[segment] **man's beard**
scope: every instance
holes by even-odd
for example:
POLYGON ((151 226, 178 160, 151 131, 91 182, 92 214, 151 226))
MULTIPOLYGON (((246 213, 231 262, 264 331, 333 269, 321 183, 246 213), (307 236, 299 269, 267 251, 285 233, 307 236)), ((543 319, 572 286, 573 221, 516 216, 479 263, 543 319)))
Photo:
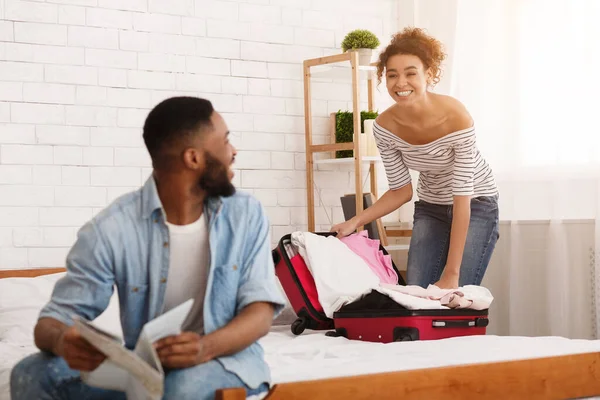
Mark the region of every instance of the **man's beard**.
POLYGON ((218 160, 207 153, 205 153, 206 163, 206 167, 199 180, 199 187, 205 192, 208 197, 228 197, 233 195, 236 191, 235 187, 229 179, 228 171, 228 167, 218 160))

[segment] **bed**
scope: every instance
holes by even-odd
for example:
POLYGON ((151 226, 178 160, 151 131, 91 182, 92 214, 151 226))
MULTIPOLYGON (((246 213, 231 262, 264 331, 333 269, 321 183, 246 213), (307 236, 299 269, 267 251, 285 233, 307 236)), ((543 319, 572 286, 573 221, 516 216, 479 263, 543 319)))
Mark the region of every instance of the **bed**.
MULTIPOLYGON (((269 393, 251 399, 264 398, 269 400, 320 399, 370 399, 496 398, 525 399, 550 398, 590 398, 600 394, 600 341, 573 340, 557 337, 516 337, 482 336, 431 341, 378 344, 325 336, 324 332, 307 331, 298 337, 292 335, 288 326, 274 326, 268 335, 261 340, 272 375, 273 385, 269 393)), ((64 272, 60 269, 27 271, 0 271, 0 301, 0 400, 10 400, 8 383, 12 366, 26 355, 36 351, 33 341, 32 332, 39 309, 48 299, 54 284, 64 272)), ((118 304, 111 300, 109 307, 98 319, 98 324, 118 334, 118 304)), ((217 398, 224 400, 246 400, 244 390, 228 389, 217 392, 217 398)))

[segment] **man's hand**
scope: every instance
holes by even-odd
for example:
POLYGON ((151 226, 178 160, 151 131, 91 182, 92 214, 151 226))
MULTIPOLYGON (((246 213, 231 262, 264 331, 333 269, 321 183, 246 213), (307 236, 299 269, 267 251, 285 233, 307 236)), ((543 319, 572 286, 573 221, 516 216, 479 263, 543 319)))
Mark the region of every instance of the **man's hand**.
POLYGON ((459 272, 448 271, 446 267, 443 272, 439 281, 433 284, 441 289, 454 289, 458 288, 459 280, 459 272))
POLYGON ((203 341, 201 336, 194 332, 184 332, 178 335, 167 337, 157 341, 154 345, 162 365, 167 368, 188 368, 208 361, 205 354, 203 341))
POLYGON ((88 342, 80 336, 78 330, 73 326, 64 330, 56 343, 54 353, 59 356, 63 357, 71 369, 82 371, 91 371, 96 369, 107 357, 88 342))

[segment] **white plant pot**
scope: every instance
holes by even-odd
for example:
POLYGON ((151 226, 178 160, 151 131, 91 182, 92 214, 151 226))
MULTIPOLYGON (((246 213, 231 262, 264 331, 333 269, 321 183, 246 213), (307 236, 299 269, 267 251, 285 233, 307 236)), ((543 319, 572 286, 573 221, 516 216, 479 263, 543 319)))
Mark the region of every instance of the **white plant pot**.
POLYGON ((373 51, 372 49, 365 48, 362 48, 358 49, 349 50, 358 52, 359 58, 359 65, 362 66, 369 66, 371 63, 373 51))

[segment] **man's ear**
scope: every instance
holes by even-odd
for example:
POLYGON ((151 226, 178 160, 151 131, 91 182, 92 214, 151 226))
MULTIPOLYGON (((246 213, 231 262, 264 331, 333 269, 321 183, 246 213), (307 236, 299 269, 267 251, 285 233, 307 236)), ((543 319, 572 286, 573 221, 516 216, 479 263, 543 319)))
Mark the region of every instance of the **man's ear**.
POLYGON ((183 153, 183 162, 186 167, 193 170, 197 170, 203 167, 205 160, 203 153, 194 148, 186 148, 183 153))

